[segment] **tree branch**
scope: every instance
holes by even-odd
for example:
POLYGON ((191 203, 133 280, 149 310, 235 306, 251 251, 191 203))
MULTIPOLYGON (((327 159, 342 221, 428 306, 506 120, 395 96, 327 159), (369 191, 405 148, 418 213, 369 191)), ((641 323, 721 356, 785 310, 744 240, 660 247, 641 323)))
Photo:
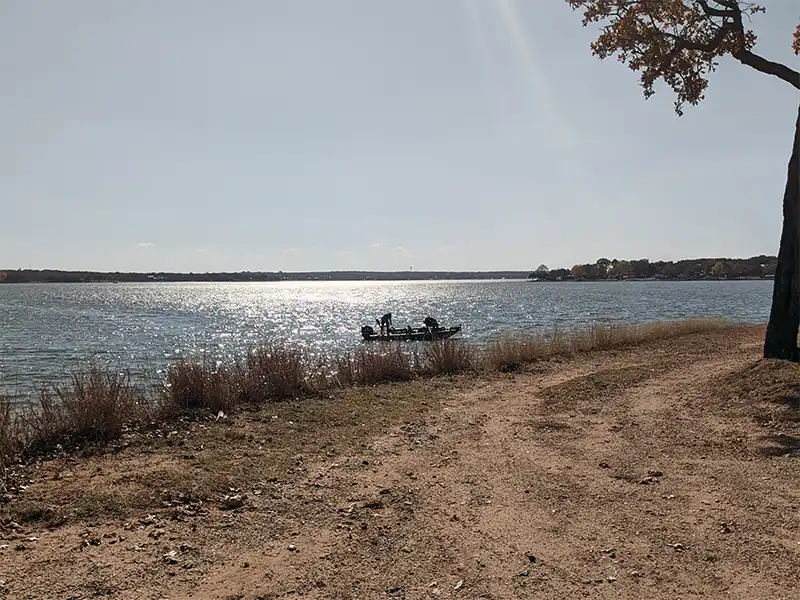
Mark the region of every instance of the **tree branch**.
POLYGON ((675 40, 675 47, 665 58, 663 62, 664 67, 668 66, 683 50, 692 50, 702 52, 711 52, 717 49, 729 32, 733 32, 736 37, 737 48, 732 52, 733 56, 743 64, 766 74, 775 76, 800 90, 800 73, 783 64, 772 62, 752 52, 745 47, 744 30, 741 9, 736 1, 728 0, 718 0, 719 3, 729 8, 725 10, 709 7, 707 0, 698 0, 705 14, 710 17, 722 17, 724 21, 722 26, 717 29, 713 38, 705 43, 696 42, 665 32, 665 34, 675 40))
POLYGON ((671 33, 664 32, 667 36, 673 38, 676 42, 675 48, 670 54, 674 56, 684 50, 692 50, 707 53, 715 51, 723 41, 729 30, 727 27, 720 27, 711 39, 704 43, 693 41, 671 33))
POLYGON ((696 42, 668 32, 660 32, 664 35, 674 40, 675 44, 674 48, 665 56, 661 64, 661 70, 666 69, 678 55, 685 50, 692 50, 707 53, 715 51, 723 41, 728 32, 728 28, 722 27, 715 32, 715 36, 705 43, 696 42))
POLYGON ((739 50, 732 55, 743 64, 755 69, 766 74, 775 76, 795 87, 800 91, 800 72, 794 70, 782 64, 770 61, 748 50, 739 50))
POLYGON ((710 6, 706 0, 697 0, 706 16, 711 17, 721 17, 725 18, 734 16, 733 12, 730 8, 726 10, 714 8, 710 6))

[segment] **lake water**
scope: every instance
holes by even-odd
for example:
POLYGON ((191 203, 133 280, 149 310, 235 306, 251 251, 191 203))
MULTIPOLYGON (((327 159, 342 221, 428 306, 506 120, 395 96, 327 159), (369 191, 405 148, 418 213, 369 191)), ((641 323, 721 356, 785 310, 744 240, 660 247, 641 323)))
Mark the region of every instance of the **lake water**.
POLYGON ((717 315, 741 322, 764 322, 768 318, 772 281, 537 283, 522 281, 449 281, 445 282, 291 282, 269 283, 17 284, 0 285, 0 389, 17 396, 46 379, 61 376, 67 368, 88 360, 130 368, 133 372, 158 370, 174 357, 212 352, 215 357, 234 356, 265 339, 302 344, 320 353, 352 348, 360 343, 360 327, 391 310, 395 326, 418 325, 429 314, 446 326, 462 324, 462 338, 481 343, 507 331, 573 329, 594 321, 635 323, 717 315))

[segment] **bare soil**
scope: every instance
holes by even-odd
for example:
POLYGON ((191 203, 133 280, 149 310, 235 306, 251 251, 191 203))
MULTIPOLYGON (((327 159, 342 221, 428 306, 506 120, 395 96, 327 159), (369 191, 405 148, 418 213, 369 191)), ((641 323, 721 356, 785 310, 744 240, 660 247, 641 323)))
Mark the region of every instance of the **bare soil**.
POLYGON ((587 353, 571 359, 550 360, 513 374, 484 374, 340 391, 330 398, 272 405, 264 410, 147 434, 131 434, 116 451, 90 456, 59 456, 28 467, 26 487, 0 507, 0 598, 262 599, 271 598, 682 598, 699 596, 778 600, 800 598, 800 366, 758 360, 763 329, 750 327, 655 342, 624 350, 587 353))

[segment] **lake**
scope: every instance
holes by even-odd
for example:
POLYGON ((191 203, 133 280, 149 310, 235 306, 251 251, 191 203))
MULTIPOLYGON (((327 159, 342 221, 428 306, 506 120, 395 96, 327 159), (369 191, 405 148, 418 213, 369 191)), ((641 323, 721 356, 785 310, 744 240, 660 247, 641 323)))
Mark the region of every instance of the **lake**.
POLYGON ((361 342, 360 327, 391 310, 395 326, 420 325, 424 316, 433 316, 444 326, 462 324, 462 338, 481 343, 503 333, 524 330, 567 330, 582 327, 593 321, 635 323, 694 317, 720 316, 739 322, 764 322, 768 319, 772 281, 658 282, 654 281, 537 283, 505 280, 497 281, 205 283, 0 284, 0 390, 19 397, 44 380, 62 376, 68 368, 89 361, 128 368, 135 372, 156 371, 178 356, 197 356, 205 352, 219 359, 242 354, 249 347, 269 339, 305 345, 314 352, 325 353, 356 347, 361 342))

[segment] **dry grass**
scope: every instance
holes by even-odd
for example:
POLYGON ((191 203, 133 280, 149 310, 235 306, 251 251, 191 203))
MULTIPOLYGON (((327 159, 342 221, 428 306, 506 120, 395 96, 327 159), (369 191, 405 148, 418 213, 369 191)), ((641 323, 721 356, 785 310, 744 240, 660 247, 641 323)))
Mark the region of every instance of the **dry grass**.
POLYGON ((670 338, 697 333, 706 333, 732 327, 729 323, 723 319, 708 318, 674 321, 667 321, 638 325, 594 324, 582 335, 578 334, 576 351, 602 350, 634 345, 645 342, 670 338))
POLYGON ((587 404, 596 406, 598 402, 614 396, 624 391, 632 388, 664 372, 664 365, 660 364, 657 372, 651 364, 639 365, 612 368, 600 370, 543 388, 537 395, 544 400, 542 410, 550 412, 575 411, 579 404, 587 404))
POLYGON ((486 348, 484 354, 484 362, 491 368, 503 371, 513 371, 525 364, 570 352, 570 348, 565 337, 557 333, 550 337, 538 333, 509 335, 492 342, 486 348))
POLYGON ((267 345, 250 351, 242 362, 238 360, 231 365, 218 364, 209 360, 193 361, 182 359, 169 367, 165 384, 159 395, 158 403, 160 415, 164 418, 173 418, 183 414, 201 412, 209 413, 227 412, 242 404, 260 404, 266 402, 300 397, 312 394, 323 387, 322 366, 314 361, 304 349, 277 345, 267 345))
POLYGON ((91 367, 87 371, 74 373, 68 384, 46 386, 41 389, 37 400, 27 407, 19 418, 24 430, 24 446, 34 449, 49 449, 59 444, 66 445, 77 443, 104 443, 120 438, 125 424, 140 420, 146 415, 146 403, 132 384, 128 374, 91 367))
POLYGON ((12 465, 18 455, 22 438, 20 434, 19 425, 19 421, 14 412, 10 401, 7 397, 0 395, 0 491, 2 491, 8 468, 12 465))
POLYGON ((206 360, 197 362, 181 359, 168 367, 165 384, 158 394, 157 402, 159 418, 174 418, 183 414, 201 411, 216 413, 220 411, 226 412, 232 408, 235 390, 231 371, 206 360))
POLYGON ((525 364, 558 356, 569 356, 581 352, 619 348, 657 340, 698 333, 706 333, 732 327, 727 321, 720 319, 694 319, 679 321, 667 321, 641 325, 591 324, 587 329, 569 333, 556 331, 549 335, 537 333, 511 335, 492 342, 488 345, 484 354, 484 360, 489 367, 505 371, 512 371, 525 364))
POLYGON ((460 340, 447 340, 433 341, 426 346, 424 351, 425 365, 429 375, 449 375, 467 371, 474 369, 476 365, 476 354, 474 348, 460 340))
POLYGON ((367 347, 363 346, 354 351, 346 353, 334 359, 334 380, 343 386, 358 385, 371 385, 395 381, 406 381, 416 378, 420 372, 420 361, 417 353, 408 351, 398 343, 387 346, 380 347, 372 346, 367 347))
POLYGON ((315 364, 305 349, 274 345, 269 345, 255 349, 248 354, 244 363, 237 363, 235 370, 237 381, 234 386, 238 388, 239 399, 249 403, 261 403, 273 400, 296 398, 313 393, 320 386, 321 366, 315 364))
POLYGON ((787 361, 765 359, 749 365, 712 382, 710 386, 711 395, 720 399, 724 403, 719 408, 720 412, 726 411, 741 415, 745 414, 760 422, 783 426, 790 424, 800 425, 800 364, 787 361))

